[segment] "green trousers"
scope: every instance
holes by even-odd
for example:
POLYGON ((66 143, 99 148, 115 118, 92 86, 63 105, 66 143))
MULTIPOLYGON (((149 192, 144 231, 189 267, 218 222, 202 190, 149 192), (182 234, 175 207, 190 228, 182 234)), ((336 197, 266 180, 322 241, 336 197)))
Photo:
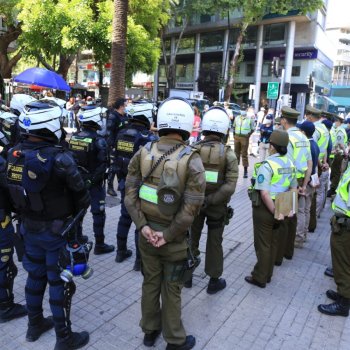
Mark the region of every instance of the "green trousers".
POLYGON ((340 180, 341 174, 341 169, 342 165, 343 157, 341 154, 337 153, 334 156, 331 167, 331 171, 330 180, 331 182, 330 189, 334 191, 335 192, 338 186, 340 180))
POLYGON ((257 281, 261 283, 265 283, 272 277, 274 265, 275 262, 279 239, 280 226, 282 223, 277 221, 263 203, 258 207, 253 207, 253 217, 254 239, 254 245, 257 258, 257 261, 252 272, 252 277, 257 281))
POLYGON ((180 345, 184 343, 186 339, 186 333, 181 318, 181 290, 183 286, 183 281, 167 281, 167 272, 172 263, 180 262, 187 259, 187 244, 185 240, 180 243, 168 243, 159 248, 153 247, 140 233, 139 246, 142 263, 142 271, 144 278, 142 288, 141 308, 142 314, 140 325, 144 333, 148 334, 156 330, 162 330, 164 339, 168 343, 180 345))
POLYGON ((341 227, 340 232, 336 233, 332 229, 331 240, 330 238, 331 248, 332 263, 334 274, 334 279, 337 286, 337 291, 341 296, 346 298, 350 298, 350 230, 345 227, 341 227))
POLYGON ((208 231, 206 244, 205 273, 212 278, 219 278, 223 272, 223 246, 222 248, 223 235, 225 224, 224 220, 226 211, 226 204, 214 206, 210 206, 200 211, 199 215, 195 218, 191 228, 191 233, 192 243, 191 245, 193 254, 196 256, 200 256, 199 245, 201 235, 205 220, 208 227, 208 231))
POLYGON ((317 226, 317 217, 316 213, 317 201, 316 191, 315 191, 312 197, 312 199, 310 211, 310 215, 309 228, 308 226, 309 231, 315 231, 315 230, 317 226))
MULTIPOLYGON (((297 218, 295 214, 292 218, 290 218, 286 219, 286 228, 287 234, 284 252, 283 256, 288 258, 290 259, 293 257, 294 253, 294 245, 296 236, 297 224, 297 218)), ((279 256, 282 254, 280 252, 279 256)))

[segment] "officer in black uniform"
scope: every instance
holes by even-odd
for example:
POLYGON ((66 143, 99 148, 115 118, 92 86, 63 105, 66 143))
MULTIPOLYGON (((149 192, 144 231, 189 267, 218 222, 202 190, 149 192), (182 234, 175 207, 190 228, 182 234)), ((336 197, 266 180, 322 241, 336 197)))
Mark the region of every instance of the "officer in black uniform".
MULTIPOLYGON (((128 125, 118 133, 116 140, 114 157, 116 172, 118 179, 118 187, 121 194, 121 213, 118 224, 117 233, 117 249, 116 262, 120 263, 132 255, 132 251, 127 249, 127 239, 132 220, 124 204, 125 190, 125 182, 128 171, 128 167, 130 160, 137 151, 148 142, 157 140, 157 137, 153 135, 150 131, 152 116, 153 105, 149 103, 141 103, 128 106, 127 111, 129 116, 128 125)), ((133 270, 140 271, 140 255, 138 247, 138 231, 135 230, 136 259, 133 270)))
POLYGON ((33 343, 46 331, 55 326, 56 338, 55 350, 64 350, 77 349, 87 344, 89 340, 89 334, 85 332, 76 333, 72 331, 68 313, 73 293, 60 277, 60 271, 58 263, 60 251, 65 248, 66 240, 62 234, 72 217, 89 206, 90 200, 85 185, 72 156, 57 144, 61 137, 63 110, 53 101, 47 103, 38 101, 27 104, 19 119, 19 124, 25 138, 8 153, 7 180, 11 200, 16 211, 21 217, 21 233, 24 237, 25 247, 25 254, 23 260, 23 265, 28 274, 25 290, 25 294, 29 320, 26 340, 33 343), (42 304, 47 283, 49 283, 49 302, 53 317, 44 318, 42 304))
POLYGON ((13 260, 14 240, 14 228, 11 219, 11 208, 9 195, 7 186, 6 173, 6 160, 0 156, 0 323, 3 323, 19 317, 25 316, 27 312, 25 307, 19 304, 14 303, 13 287, 15 278, 18 270, 13 260))
POLYGON ((118 196, 113 186, 114 179, 116 172, 113 156, 116 142, 116 138, 118 134, 118 132, 126 126, 128 122, 128 118, 125 112, 126 104, 126 99, 120 98, 116 100, 109 112, 107 120, 107 133, 106 137, 108 146, 111 154, 111 163, 109 168, 108 179, 108 186, 107 193, 112 196, 118 196))
MULTIPOLYGON (((104 229, 106 217, 105 210, 105 199, 106 195, 105 184, 105 174, 107 169, 108 159, 108 148, 105 139, 96 132, 102 128, 102 108, 93 104, 82 107, 79 113, 79 119, 81 126, 81 131, 73 135, 69 142, 69 148, 74 154, 78 166, 86 185, 89 189, 91 200, 91 212, 93 216, 93 229, 96 242, 94 252, 96 255, 109 253, 114 251, 115 246, 105 244, 105 240, 104 229)), ((79 235, 82 236, 82 222, 79 228, 79 235)))

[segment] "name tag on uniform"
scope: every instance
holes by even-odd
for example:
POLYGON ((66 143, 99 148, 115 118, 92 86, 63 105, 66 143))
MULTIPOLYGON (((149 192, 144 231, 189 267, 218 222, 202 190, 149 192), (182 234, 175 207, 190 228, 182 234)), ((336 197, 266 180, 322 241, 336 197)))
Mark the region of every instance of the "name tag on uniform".
POLYGON ((116 149, 119 151, 130 153, 133 153, 134 147, 134 143, 132 142, 120 140, 117 141, 116 149))
POLYGON ((300 142, 296 142, 296 144, 295 144, 297 148, 309 147, 308 146, 308 142, 304 141, 298 141, 300 142))
POLYGON ((218 172, 216 171, 205 171, 205 174, 206 182, 211 183, 217 183, 218 181, 218 172))
POLYGON ((279 168, 278 170, 278 174, 282 175, 285 174, 292 174, 294 170, 294 168, 289 167, 287 168, 279 168))
POLYGON ((158 200, 157 189, 146 185, 142 185, 140 188, 139 193, 139 197, 144 200, 151 203, 156 204, 158 204, 158 200))
POLYGON ((77 138, 73 136, 69 142, 69 149, 73 150, 74 151, 83 151, 87 152, 89 151, 91 146, 92 140, 91 138, 77 138))

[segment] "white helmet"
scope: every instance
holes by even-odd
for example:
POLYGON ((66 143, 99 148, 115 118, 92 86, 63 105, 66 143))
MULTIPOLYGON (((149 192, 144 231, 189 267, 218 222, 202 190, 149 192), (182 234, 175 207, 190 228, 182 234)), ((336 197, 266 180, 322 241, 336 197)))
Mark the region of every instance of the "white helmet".
POLYGON ((33 102, 37 100, 33 97, 25 94, 14 94, 12 98, 10 103, 10 107, 13 112, 19 116, 23 111, 25 105, 30 104, 28 103, 33 102))
POLYGON ((132 104, 127 106, 125 111, 129 116, 131 121, 132 120, 138 121, 143 123, 149 128, 151 124, 153 121, 153 110, 154 108, 153 104, 149 103, 134 103, 132 104))
POLYGON ((18 118, 18 116, 10 112, 1 112, 0 110, 0 137, 4 144, 4 140, 3 137, 5 137, 8 141, 9 143, 11 140, 11 135, 13 131, 13 128, 18 118))
POLYGON ((19 118, 19 124, 21 131, 27 135, 31 135, 36 136, 43 138, 52 140, 53 137, 59 141, 62 136, 62 128, 64 116, 63 109, 59 106, 53 101, 36 101, 30 103, 25 106, 22 113, 19 118))
POLYGON ((202 121, 202 131, 205 132, 205 131, 221 133, 221 134, 226 135, 228 131, 230 124, 230 119, 227 113, 224 108, 218 106, 214 106, 209 109, 204 115, 202 121))
POLYGON ((88 106, 82 106, 78 113, 79 120, 82 125, 96 127, 97 127, 100 131, 103 125, 102 116, 105 111, 105 108, 100 107, 96 105, 86 105, 88 106))
POLYGON ((194 118, 194 111, 190 103, 185 99, 178 97, 172 97, 165 100, 160 106, 158 110, 157 123, 157 128, 161 137, 164 131, 177 131, 180 133, 184 140, 188 139, 193 128, 194 118))

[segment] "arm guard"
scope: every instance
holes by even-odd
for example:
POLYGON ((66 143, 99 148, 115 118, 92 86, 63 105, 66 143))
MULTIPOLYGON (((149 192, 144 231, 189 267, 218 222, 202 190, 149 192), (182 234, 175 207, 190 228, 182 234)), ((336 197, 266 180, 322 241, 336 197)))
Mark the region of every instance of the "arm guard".
POLYGON ((97 138, 95 144, 97 152, 97 166, 91 177, 93 183, 97 183, 103 181, 104 179, 108 164, 108 150, 106 141, 102 138, 97 138))

